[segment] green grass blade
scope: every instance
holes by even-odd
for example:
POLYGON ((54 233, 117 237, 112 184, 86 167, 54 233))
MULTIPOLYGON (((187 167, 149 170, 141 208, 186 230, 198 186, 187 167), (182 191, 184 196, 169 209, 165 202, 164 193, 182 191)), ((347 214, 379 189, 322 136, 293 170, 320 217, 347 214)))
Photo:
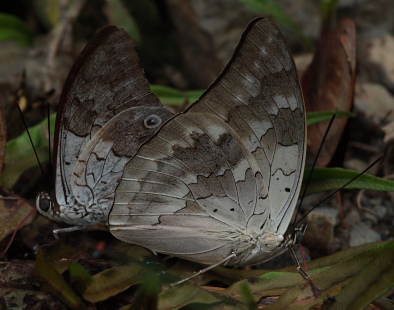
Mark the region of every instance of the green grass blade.
POLYGON ((202 94, 204 90, 181 91, 170 87, 159 85, 150 85, 153 93, 158 96, 161 102, 166 106, 179 108, 187 102, 192 103, 196 101, 202 94))
POLYGON ((16 40, 19 44, 27 46, 31 45, 33 38, 33 33, 24 22, 15 16, 8 14, 0 13, 0 41, 12 40, 16 40))
POLYGON ((313 46, 312 42, 304 35, 301 29, 294 21, 275 1, 271 0, 238 0, 242 3, 254 11, 259 13, 265 16, 268 15, 273 17, 274 19, 293 30, 298 34, 300 38, 309 49, 313 46))
MULTIPOLYGON (((314 169, 310 182, 307 189, 306 195, 327 191, 335 190, 339 188, 356 176, 360 175, 359 171, 350 170, 341 168, 321 168, 319 167, 314 169)), ((381 178, 365 173, 345 187, 345 189, 365 189, 381 191, 394 191, 394 181, 381 178)), ((304 177, 306 181, 312 169, 309 168, 305 170, 304 177)))
MULTIPOLYGON (((7 143, 6 147, 5 168, 0 178, 0 184, 7 188, 13 187, 23 172, 38 165, 38 163, 34 154, 33 148, 26 132, 23 133, 23 134, 7 143)), ((40 123, 28 129, 29 130, 34 146, 36 149, 39 159, 42 164, 48 162, 48 147, 47 118, 40 123)), ((51 134, 53 134, 54 130, 56 115, 52 114, 50 117, 51 127, 51 134)))
POLYGON ((345 309, 354 310, 367 308, 373 301, 382 296, 394 287, 394 241, 384 243, 384 247, 380 252, 368 265, 360 270, 335 298, 335 302, 331 306, 327 308, 332 310, 337 309, 345 309))
POLYGON ((309 126, 318 123, 330 120, 335 113, 336 117, 336 118, 355 117, 355 114, 350 112, 340 111, 325 111, 321 112, 308 112, 307 115, 307 125, 309 126))

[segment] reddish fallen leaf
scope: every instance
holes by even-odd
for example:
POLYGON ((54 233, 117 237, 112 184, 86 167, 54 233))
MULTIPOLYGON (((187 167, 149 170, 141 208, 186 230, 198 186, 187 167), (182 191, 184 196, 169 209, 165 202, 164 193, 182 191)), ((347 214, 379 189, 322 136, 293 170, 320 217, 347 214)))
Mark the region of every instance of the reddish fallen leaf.
MULTIPOLYGON (((302 86, 307 112, 336 110, 341 111, 351 111, 354 97, 354 89, 356 77, 356 30, 353 20, 347 19, 342 19, 334 31, 330 32, 325 29, 322 32, 322 37, 312 62, 305 72, 302 78, 302 86)), ((327 166, 330 162, 338 146, 347 123, 347 118, 342 118, 335 121, 328 135, 317 163, 320 166, 327 166)), ((313 159, 315 157, 327 128, 328 122, 324 122, 308 127, 308 147, 313 159)))
MULTIPOLYGON (((35 213, 35 209, 27 201, 17 196, 12 194, 4 188, 0 187, 0 223, 3 223, 0 227, 0 241, 10 234, 23 226, 30 224, 32 222, 33 216, 27 217, 33 210, 35 213)), ((1 254, 4 254, 5 251, 3 249, 1 254)))

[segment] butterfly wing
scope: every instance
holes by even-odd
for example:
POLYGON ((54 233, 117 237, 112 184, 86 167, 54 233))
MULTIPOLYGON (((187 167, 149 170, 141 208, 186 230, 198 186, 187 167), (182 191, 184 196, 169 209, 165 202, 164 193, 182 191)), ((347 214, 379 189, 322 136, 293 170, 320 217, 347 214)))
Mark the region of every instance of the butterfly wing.
POLYGON ((279 29, 266 18, 249 25, 249 32, 244 36, 233 57, 219 78, 211 86, 195 105, 191 106, 189 112, 211 113, 219 117, 237 132, 257 162, 259 169, 266 184, 270 202, 270 217, 273 222, 273 227, 279 234, 283 235, 287 229, 295 207, 301 184, 304 166, 306 131, 304 104, 293 58, 279 29))
POLYGON ((279 236, 286 230, 293 212, 300 187, 305 155, 305 121, 303 101, 294 62, 279 30, 268 19, 257 19, 249 25, 232 59, 223 72, 200 99, 183 114, 179 114, 166 123, 152 139, 141 147, 135 157, 126 165, 122 179, 116 191, 115 202, 109 217, 110 231, 119 239, 144 246, 155 251, 169 254, 208 264, 223 260, 234 250, 239 257, 228 263, 255 263, 273 257, 283 237, 279 236), (259 238, 263 239, 263 245, 256 243, 259 238), (250 258, 255 256, 254 251, 259 251, 259 257, 250 258))
MULTIPOLYGON (((110 230, 117 238, 147 247, 158 252, 166 253, 212 264, 215 259, 230 251, 237 231, 243 230, 247 226, 253 211, 260 214, 262 210, 257 210, 256 202, 259 190, 254 173, 258 168, 241 141, 233 130, 212 114, 189 113, 176 116, 160 129, 159 133, 154 139, 142 146, 136 156, 128 163, 116 192, 115 203, 109 217, 110 230)), ((267 216, 267 212, 261 216, 267 216)))
MULTIPOLYGON (((57 147, 55 151, 56 165, 56 199, 59 205, 69 209, 76 204, 75 192, 79 198, 85 190, 82 186, 77 185, 78 182, 71 183, 74 169, 80 156, 87 144, 103 126, 123 111, 135 107, 162 107, 161 103, 156 96, 152 93, 139 64, 139 60, 135 50, 135 46, 129 35, 123 30, 110 26, 98 32, 81 53, 69 74, 61 95, 56 123, 55 143, 57 147)), ((143 120, 137 124, 129 124, 130 131, 138 131, 142 125, 143 120)), ((128 147, 135 152, 139 146, 138 142, 128 147)), ((79 169, 80 173, 78 177, 85 178, 86 174, 79 169)), ((107 183, 114 190, 117 184, 107 183)), ((91 204, 87 199, 82 199, 81 202, 91 204)))
POLYGON ((124 167, 130 159, 137 151, 139 146, 148 140, 158 129, 160 125, 174 115, 171 111, 163 107, 133 107, 122 111, 116 115, 109 121, 91 138, 82 151, 74 168, 71 183, 76 200, 88 209, 95 209, 91 212, 102 213, 107 220, 107 214, 113 203, 113 198, 116 188, 123 173, 124 167), (153 125, 148 124, 149 120, 154 121, 153 125))

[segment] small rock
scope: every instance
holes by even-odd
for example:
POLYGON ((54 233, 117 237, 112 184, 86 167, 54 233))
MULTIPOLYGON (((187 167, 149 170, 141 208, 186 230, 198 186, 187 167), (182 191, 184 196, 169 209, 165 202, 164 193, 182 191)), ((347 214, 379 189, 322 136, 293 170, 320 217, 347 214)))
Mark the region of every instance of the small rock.
POLYGON ((330 249, 335 248, 333 245, 334 241, 334 229, 338 222, 338 210, 329 208, 320 208, 315 210, 308 215, 307 218, 308 227, 306 231, 304 240, 306 245, 309 245, 309 249, 310 248, 316 249, 319 253, 315 253, 315 255, 325 254, 330 252, 330 249))
POLYGON ((394 119, 394 116, 392 112, 394 105, 394 99, 387 89, 382 86, 378 84, 370 83, 359 83, 361 84, 356 84, 354 104, 356 109, 364 114, 366 118, 370 119, 376 124, 380 124, 383 119, 392 120, 394 119), (389 115, 387 114, 392 113, 389 115))
POLYGON ((392 91, 394 91, 394 60, 392 56, 392 52, 394 48, 394 36, 389 34, 385 34, 385 35, 365 41, 362 47, 362 58, 363 66, 365 71, 364 74, 368 75, 368 80, 383 84, 385 86, 392 91))
MULTIPOLYGON (((339 2, 347 2, 348 5, 352 2, 351 6, 343 7, 343 14, 348 17, 352 16, 356 20, 359 41, 363 41, 364 38, 368 37, 381 35, 390 32, 393 28, 393 18, 394 2, 391 0, 342 0, 339 2)), ((341 7, 341 5, 337 8, 341 7)))
POLYGON ((345 223, 351 226, 353 226, 360 222, 361 218, 359 212, 355 209, 353 208, 348 214, 345 218, 345 223))
POLYGON ((381 239, 380 235, 375 231, 370 228, 369 226, 364 223, 360 222, 352 227, 350 231, 350 238, 349 245, 352 247, 360 245, 367 243, 376 242, 380 241, 381 239))

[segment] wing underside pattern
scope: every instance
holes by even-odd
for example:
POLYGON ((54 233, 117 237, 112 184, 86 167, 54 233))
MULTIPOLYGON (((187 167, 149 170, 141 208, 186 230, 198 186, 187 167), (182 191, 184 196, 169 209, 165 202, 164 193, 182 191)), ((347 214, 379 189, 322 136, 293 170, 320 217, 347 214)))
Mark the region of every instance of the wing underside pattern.
MULTIPOLYGON (((115 175, 109 177, 96 175, 92 175, 89 170, 81 171, 81 167, 76 169, 77 175, 81 180, 71 182, 72 178, 76 178, 74 169, 79 160, 83 162, 89 160, 99 162, 103 160, 104 152, 95 152, 96 159, 84 155, 80 157, 91 139, 109 122, 115 119, 123 111, 137 107, 144 109, 148 107, 162 107, 161 103, 152 92, 140 66, 134 43, 126 32, 113 26, 109 26, 97 33, 82 52, 73 67, 65 83, 60 100, 56 127, 57 147, 55 155, 56 161, 56 200, 64 214, 78 213, 85 214, 95 210, 88 210, 89 206, 101 208, 95 204, 100 199, 100 195, 105 196, 115 190, 117 184, 115 175), (91 187, 82 187, 92 182, 92 178, 104 180, 99 186, 91 187)), ((115 155, 106 159, 107 169, 116 169, 115 165, 121 158, 115 155), (113 167, 107 167, 112 163, 113 167)), ((133 124, 129 123, 128 131, 143 129, 142 122, 133 124)), ((142 142, 129 147, 134 155, 142 142)), ((110 206, 106 205, 107 214, 110 206)), ((172 116, 171 112, 168 116, 165 120, 172 116)), ((104 212, 97 209, 97 213, 104 212)))
POLYGON ((157 252, 166 253, 206 263, 226 257, 234 248, 241 252, 250 240, 268 234, 281 235, 285 233, 294 210, 299 190, 304 165, 305 147, 305 120, 302 96, 293 59, 279 30, 265 18, 252 22, 245 33, 230 62, 219 77, 202 96, 188 110, 168 121, 152 139, 142 146, 135 157, 127 164, 121 181, 116 191, 115 202, 109 218, 110 231, 119 239, 144 246, 157 252))

